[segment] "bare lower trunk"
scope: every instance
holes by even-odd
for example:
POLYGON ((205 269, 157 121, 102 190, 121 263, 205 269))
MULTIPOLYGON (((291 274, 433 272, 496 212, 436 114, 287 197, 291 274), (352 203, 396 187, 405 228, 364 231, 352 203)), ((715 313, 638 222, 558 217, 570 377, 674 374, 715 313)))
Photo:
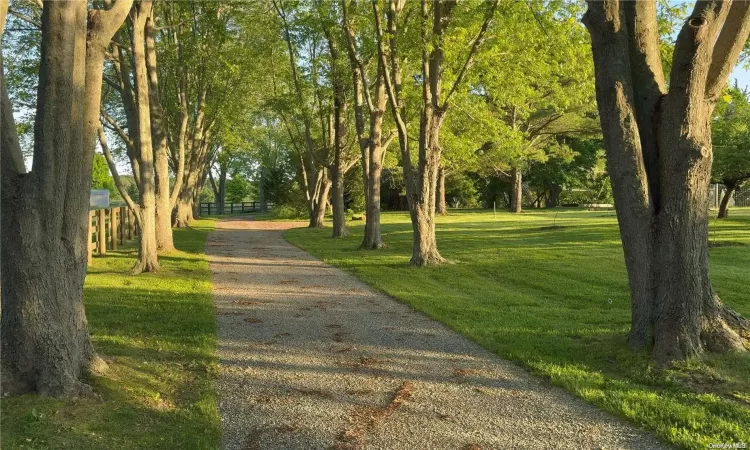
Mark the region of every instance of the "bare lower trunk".
POLYGON ((441 166, 438 170, 438 177, 436 187, 436 213, 440 215, 446 215, 447 211, 445 187, 445 169, 441 166))
POLYGON ((522 184, 522 173, 519 169, 514 167, 511 174, 511 197, 510 208, 511 212, 516 213, 521 212, 522 208, 522 197, 523 193, 522 184))
POLYGON ((159 270, 158 254, 156 234, 156 218, 154 202, 153 200, 140 203, 138 218, 138 237, 139 241, 138 256, 137 260, 133 268, 133 273, 154 272, 159 270))
POLYGON ((434 211, 425 210, 424 205, 417 205, 412 215, 414 224, 413 229, 413 250, 410 265, 419 267, 427 265, 441 264, 444 260, 439 253, 435 234, 434 211))
POLYGON ((89 335, 83 303, 83 276, 80 270, 69 270, 72 261, 80 263, 78 252, 65 241, 52 239, 38 224, 49 222, 34 205, 11 204, 3 202, 4 213, 13 207, 24 215, 3 214, 3 261, 15 261, 2 266, 2 326, 3 392, 16 393, 31 391, 49 395, 77 395, 87 388, 79 380, 87 374, 94 359, 94 351, 89 335), (42 245, 23 245, 31 236, 24 230, 38 229, 35 236, 42 245))
POLYGON ((725 184, 725 190, 720 204, 717 218, 728 218, 728 212, 729 202, 737 186, 729 184, 725 184))
POLYGON ((156 182, 155 197, 156 195, 155 224, 155 236, 158 250, 167 252, 175 250, 172 231, 172 210, 170 200, 170 194, 168 165, 166 149, 155 153, 156 182))
POLYGON ((193 213, 192 203, 192 199, 186 200, 182 198, 178 198, 178 200, 175 206, 173 222, 174 227, 179 228, 184 228, 189 227, 190 223, 194 220, 193 213))
POLYGON ((324 220, 326 209, 328 202, 328 198, 331 186, 331 181, 327 180, 322 181, 323 185, 320 192, 317 197, 309 202, 310 212, 310 221, 308 227, 311 228, 324 228, 324 220))
POLYGON ((560 200, 561 190, 562 190, 560 185, 556 183, 549 183, 548 187, 549 191, 547 196, 545 198, 545 206, 549 208, 555 207, 559 206, 560 200))
POLYGON ((684 109, 688 99, 667 97, 661 119, 663 125, 659 130, 659 148, 672 150, 661 154, 661 195, 662 207, 657 216, 656 247, 654 262, 656 268, 656 305, 654 327, 654 357, 665 362, 700 355, 705 349, 715 351, 731 349, 745 350, 742 333, 747 331, 748 323, 742 318, 740 329, 725 320, 725 312, 731 312, 714 293, 709 275, 708 244, 709 199, 708 194, 712 161, 711 145, 710 128, 710 109, 703 115, 691 119, 674 113, 684 109), (685 127, 689 119, 694 133, 688 137, 679 133, 685 127))
POLYGON ((368 198, 366 207, 365 228, 365 233, 363 242, 360 248, 367 249, 378 249, 384 246, 380 224, 381 206, 381 183, 382 165, 379 161, 370 164, 369 173, 367 184, 367 190, 368 198))
POLYGON ((266 170, 265 166, 261 166, 260 173, 259 192, 259 196, 260 212, 264 213, 268 211, 267 201, 265 193, 266 177, 266 170))
POLYGON ((337 238, 344 237, 349 235, 349 231, 346 226, 346 221, 344 195, 344 176, 343 169, 340 163, 335 165, 334 169, 332 172, 332 197, 333 221, 333 226, 332 237, 337 238))
POLYGON ((438 137, 443 118, 444 116, 437 111, 430 119, 428 114, 423 113, 423 135, 421 139, 426 139, 427 145, 420 163, 421 168, 416 192, 410 205, 413 233, 413 251, 410 265, 418 267, 442 263, 444 260, 438 251, 435 233, 435 199, 440 157, 440 150, 438 137))

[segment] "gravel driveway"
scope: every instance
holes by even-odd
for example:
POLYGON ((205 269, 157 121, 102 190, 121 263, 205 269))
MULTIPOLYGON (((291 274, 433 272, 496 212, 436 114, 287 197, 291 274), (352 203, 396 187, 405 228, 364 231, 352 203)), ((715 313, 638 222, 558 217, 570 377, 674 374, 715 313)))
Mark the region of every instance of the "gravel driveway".
POLYGON ((551 386, 411 308, 376 291, 346 273, 325 264, 283 240, 282 231, 304 223, 256 222, 242 219, 220 221, 205 246, 213 275, 213 288, 219 335, 217 353, 220 365, 217 385, 223 432, 222 449, 396 449, 631 448, 644 449, 665 447, 649 434, 551 386))

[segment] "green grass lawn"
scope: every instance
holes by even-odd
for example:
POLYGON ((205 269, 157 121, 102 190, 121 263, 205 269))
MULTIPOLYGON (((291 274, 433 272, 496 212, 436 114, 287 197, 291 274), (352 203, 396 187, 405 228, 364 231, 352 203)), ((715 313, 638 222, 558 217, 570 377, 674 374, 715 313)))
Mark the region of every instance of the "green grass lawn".
POLYGON ((220 421, 211 377, 214 370, 215 325, 211 293, 210 272, 203 250, 206 237, 214 225, 214 220, 200 220, 190 229, 175 230, 175 245, 180 251, 160 258, 162 271, 156 274, 129 275, 135 259, 135 250, 130 248, 101 257, 95 257, 86 279, 85 292, 86 312, 96 351, 108 362, 110 370, 90 381, 101 398, 83 398, 67 401, 29 395, 3 398, 1 411, 2 449, 158 449, 190 449, 217 448, 220 437, 220 421))
MULTIPOLYGON (((371 285, 429 315, 502 356, 515 361, 599 407, 640 424, 668 442, 687 448, 706 448, 709 443, 750 442, 750 355, 716 355, 661 371, 652 366, 647 354, 631 352, 624 344, 630 317, 627 281, 617 225, 613 212, 562 211, 529 211, 522 214, 458 211, 437 219, 438 248, 451 264, 421 269, 407 267, 411 250, 411 228, 406 213, 390 213, 383 215, 383 231, 388 248, 375 252, 357 250, 364 229, 361 222, 349 224, 353 235, 339 240, 330 239, 330 229, 294 229, 286 232, 287 240, 332 264, 349 271, 371 285), (563 228, 548 229, 554 222, 563 228)), ((725 244, 710 249, 712 280, 721 298, 746 316, 750 315, 750 209, 730 211, 730 219, 711 222, 711 240, 725 244)))

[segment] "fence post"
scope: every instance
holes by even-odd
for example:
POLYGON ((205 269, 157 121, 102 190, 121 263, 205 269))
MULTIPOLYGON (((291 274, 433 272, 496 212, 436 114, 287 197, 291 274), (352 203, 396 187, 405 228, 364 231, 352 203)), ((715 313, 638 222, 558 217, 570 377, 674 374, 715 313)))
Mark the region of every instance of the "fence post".
POLYGON ((98 216, 97 225, 98 255, 106 255, 106 209, 101 209, 96 211, 98 216))
POLYGON ((132 240, 133 236, 133 214, 130 208, 128 206, 127 211, 127 225, 126 229, 127 233, 127 239, 128 241, 132 240))
POLYGON ((211 203, 209 203, 211 202, 207 203, 208 213, 207 215, 211 216, 211 203))
POLYGON ((118 242, 117 243, 118 225, 118 217, 117 219, 118 208, 112 208, 108 211, 110 211, 110 235, 111 249, 116 251, 118 242))
POLYGON ((232 203, 234 202, 230 203, 230 214, 234 214, 234 203, 232 203))
POLYGON ((90 265, 92 261, 93 251, 93 246, 92 242, 93 234, 93 229, 92 222, 94 215, 94 211, 89 211, 88 216, 88 229, 87 252, 87 261, 90 265))
POLYGON ((125 243, 125 233, 126 215, 126 211, 124 207, 119 207, 119 221, 118 234, 119 242, 121 245, 125 243))

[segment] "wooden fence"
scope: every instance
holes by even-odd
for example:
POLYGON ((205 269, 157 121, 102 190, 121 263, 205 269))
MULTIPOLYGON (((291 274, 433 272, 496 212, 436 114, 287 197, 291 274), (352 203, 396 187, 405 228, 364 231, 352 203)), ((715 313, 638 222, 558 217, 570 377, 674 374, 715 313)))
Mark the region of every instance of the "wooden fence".
POLYGON ((127 206, 105 209, 89 210, 88 253, 88 262, 91 263, 95 250, 98 255, 105 255, 108 250, 116 250, 118 245, 134 239, 138 234, 138 230, 133 212, 127 206))
MULTIPOLYGON (((225 202, 223 214, 238 214, 260 212, 260 202, 254 201, 250 202, 226 203, 225 202)), ((219 214, 219 205, 216 203, 200 203, 200 215, 206 215, 219 214)), ((269 202, 266 207, 270 210, 273 205, 269 202)))

